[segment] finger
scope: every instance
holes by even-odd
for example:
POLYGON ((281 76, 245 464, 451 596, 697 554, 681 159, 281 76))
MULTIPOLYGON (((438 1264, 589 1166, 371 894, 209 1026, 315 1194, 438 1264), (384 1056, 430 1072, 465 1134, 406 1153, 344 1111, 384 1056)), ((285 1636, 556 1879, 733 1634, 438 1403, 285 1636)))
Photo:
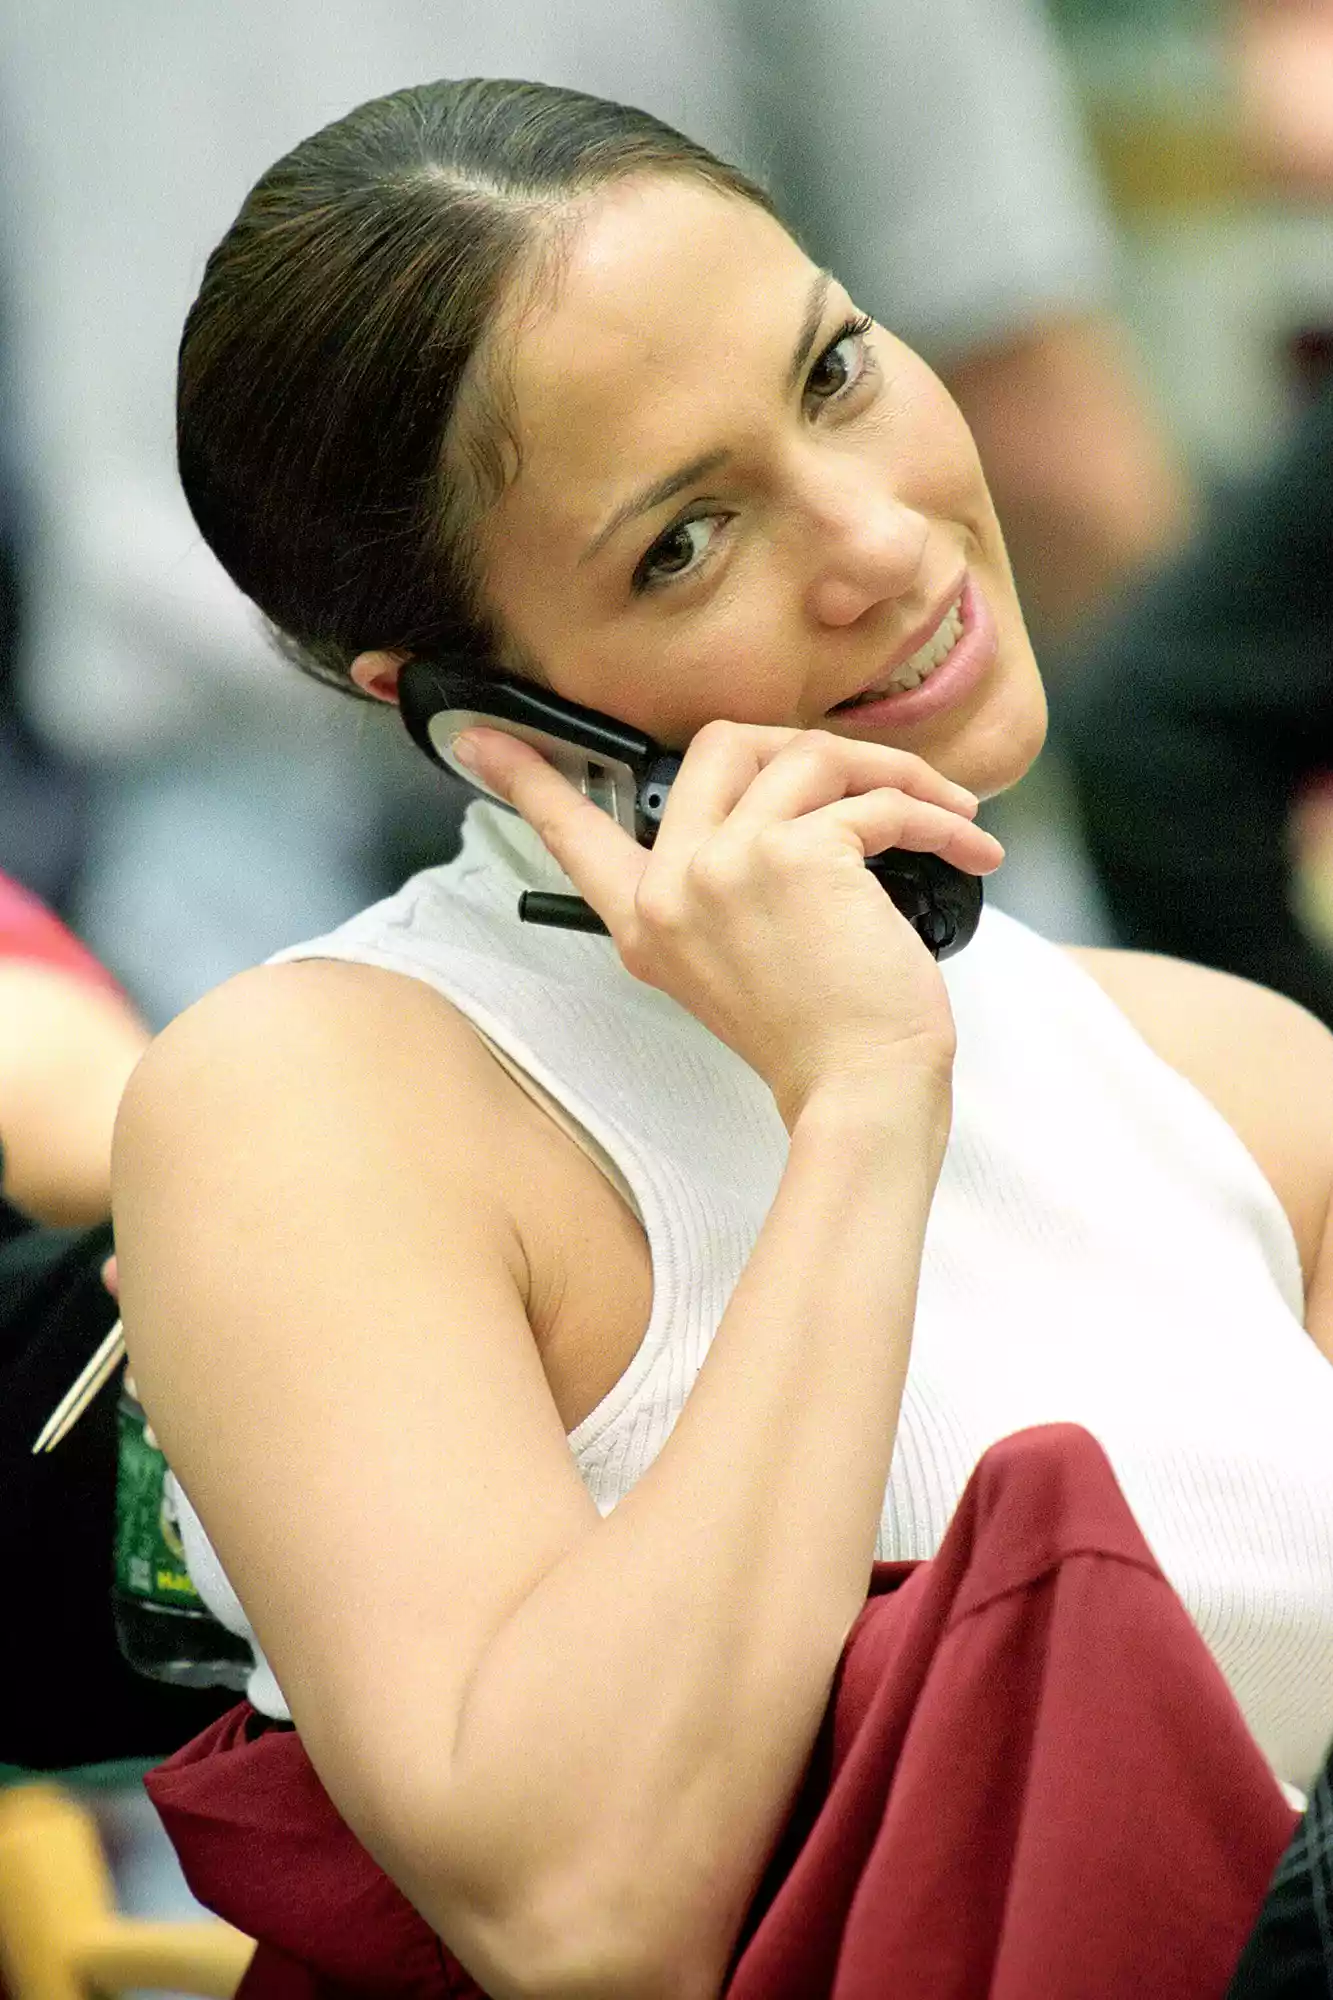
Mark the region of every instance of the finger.
POLYGON ((973 818, 980 806, 976 795, 946 778, 911 753, 819 731, 721 722, 704 727, 692 740, 672 789, 655 845, 658 857, 687 859, 705 838, 739 814, 741 826, 761 824, 772 818, 793 817, 847 794, 891 783, 973 818))
POLYGON ((887 787, 946 809, 971 821, 980 807, 976 795, 942 775, 923 759, 909 752, 813 730, 798 733, 761 768, 731 815, 733 826, 740 831, 783 818, 795 818, 843 798, 887 787))
POLYGON ((686 864, 701 843, 724 823, 766 762, 800 732, 790 729, 715 723, 704 726, 691 740, 672 786, 654 842, 655 865, 686 864))
POLYGON ((475 728, 462 733, 453 746, 458 759, 509 804, 532 826, 559 866, 613 934, 633 915, 635 891, 648 855, 607 812, 580 793, 534 747, 499 730, 475 728))
POLYGON ((118 1265, 116 1256, 113 1254, 106 1259, 100 1269, 100 1277, 105 1288, 112 1297, 118 1299, 118 1265))
POLYGON ((832 829, 840 839, 854 840, 866 857, 893 849, 934 854, 971 874, 984 875, 994 871, 1004 860, 1004 849, 993 835, 950 809, 889 788, 840 800, 790 822, 793 833, 819 837, 832 829))

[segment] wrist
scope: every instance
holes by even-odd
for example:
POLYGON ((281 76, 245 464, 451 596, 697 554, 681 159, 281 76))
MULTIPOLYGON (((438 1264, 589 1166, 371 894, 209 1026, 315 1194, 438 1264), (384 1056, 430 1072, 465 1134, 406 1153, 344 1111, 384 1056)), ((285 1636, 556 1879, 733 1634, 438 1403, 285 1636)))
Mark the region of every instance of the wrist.
POLYGON ((877 1063, 821 1074, 792 1106, 780 1106, 791 1137, 828 1138, 839 1144, 850 1144, 862 1133, 882 1140, 889 1132, 900 1131, 919 1143, 934 1141, 942 1158, 952 1114, 952 1054, 943 1051, 915 1049, 887 1054, 877 1063))

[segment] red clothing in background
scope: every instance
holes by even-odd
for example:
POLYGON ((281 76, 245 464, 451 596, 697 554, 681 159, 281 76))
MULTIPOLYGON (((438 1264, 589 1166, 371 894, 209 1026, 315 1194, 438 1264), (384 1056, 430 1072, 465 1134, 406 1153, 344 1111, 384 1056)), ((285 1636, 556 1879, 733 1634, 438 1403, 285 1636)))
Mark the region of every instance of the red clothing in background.
MULTIPOLYGON (((1100 1448, 1083 1429, 1061 1425, 1026 1431, 997 1444, 980 1460, 938 1554, 930 1563, 876 1566, 869 1601, 850 1635, 804 1785, 739 1947, 728 2000, 1189 2000, 1221 2000, 1295 1821, 1210 1654, 1149 1552, 1100 1448)), ((147 1785, 200 1900, 261 1942, 238 2000, 348 2000, 351 1995, 476 2000, 478 1989, 339 1819, 293 1731, 270 1727, 243 1703, 148 1777, 147 1785)))
POLYGON ((0 874, 0 960, 22 960, 39 962, 119 993, 120 987, 107 970, 39 900, 6 875, 0 874))

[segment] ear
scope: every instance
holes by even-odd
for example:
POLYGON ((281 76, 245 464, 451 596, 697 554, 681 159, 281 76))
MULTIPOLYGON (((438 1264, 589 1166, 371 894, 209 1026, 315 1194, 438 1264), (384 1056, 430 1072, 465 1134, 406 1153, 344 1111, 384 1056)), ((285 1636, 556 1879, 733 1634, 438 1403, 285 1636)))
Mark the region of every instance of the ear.
POLYGON ((353 661, 349 670, 351 680, 366 693, 381 701, 392 704, 396 703, 398 680, 401 669, 411 656, 409 652, 393 649, 369 651, 359 654, 353 661))

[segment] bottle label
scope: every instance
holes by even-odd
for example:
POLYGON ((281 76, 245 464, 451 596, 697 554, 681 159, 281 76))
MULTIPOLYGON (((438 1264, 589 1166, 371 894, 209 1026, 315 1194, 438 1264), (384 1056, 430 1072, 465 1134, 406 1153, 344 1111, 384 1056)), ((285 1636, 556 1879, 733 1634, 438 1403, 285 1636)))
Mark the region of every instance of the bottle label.
POLYGON ((202 1611, 203 1605, 187 1571, 177 1517, 166 1478, 167 1464, 148 1429, 142 1408, 127 1395, 122 1395, 118 1415, 118 1454, 114 1567, 116 1589, 127 1595, 184 1610, 202 1611))

